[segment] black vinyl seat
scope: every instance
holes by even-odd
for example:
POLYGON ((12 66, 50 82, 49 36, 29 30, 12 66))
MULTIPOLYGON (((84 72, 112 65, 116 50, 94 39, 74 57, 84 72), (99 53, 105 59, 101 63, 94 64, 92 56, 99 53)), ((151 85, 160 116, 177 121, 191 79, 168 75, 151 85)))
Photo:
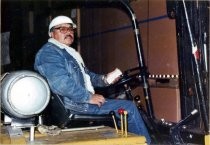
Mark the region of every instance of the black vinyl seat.
POLYGON ((43 120, 43 123, 47 125, 55 125, 61 128, 65 128, 78 127, 84 126, 103 125, 101 124, 106 125, 113 126, 113 122, 112 115, 110 114, 104 114, 100 115, 92 114, 73 114, 71 111, 71 110, 65 108, 61 98, 62 97, 56 94, 52 94, 48 107, 45 110, 42 116, 43 120))

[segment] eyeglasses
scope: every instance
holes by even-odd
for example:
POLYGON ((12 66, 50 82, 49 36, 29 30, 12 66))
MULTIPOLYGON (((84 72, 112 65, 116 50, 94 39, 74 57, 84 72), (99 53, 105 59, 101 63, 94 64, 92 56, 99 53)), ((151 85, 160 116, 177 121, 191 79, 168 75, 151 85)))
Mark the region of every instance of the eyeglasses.
POLYGON ((68 32, 75 32, 75 29, 72 27, 56 27, 52 29, 56 29, 61 31, 60 32, 64 34, 68 32))

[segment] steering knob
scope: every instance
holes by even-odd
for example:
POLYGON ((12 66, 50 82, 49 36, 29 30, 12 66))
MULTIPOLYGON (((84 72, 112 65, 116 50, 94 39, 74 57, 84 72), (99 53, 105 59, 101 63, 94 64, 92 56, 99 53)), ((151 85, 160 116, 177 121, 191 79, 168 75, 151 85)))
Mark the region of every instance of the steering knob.
POLYGON ((121 114, 123 114, 125 110, 126 109, 121 108, 119 110, 118 108, 118 113, 121 114))
POLYGON ((110 111, 109 115, 110 114, 111 115, 115 115, 115 112, 114 111, 110 111))

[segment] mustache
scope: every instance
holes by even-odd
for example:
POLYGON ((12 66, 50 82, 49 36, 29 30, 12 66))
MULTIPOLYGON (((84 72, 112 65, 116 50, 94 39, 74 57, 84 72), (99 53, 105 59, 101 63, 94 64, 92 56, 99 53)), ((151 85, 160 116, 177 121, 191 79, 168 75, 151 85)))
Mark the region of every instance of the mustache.
POLYGON ((67 35, 66 34, 65 39, 69 37, 72 39, 75 38, 71 35, 67 35))

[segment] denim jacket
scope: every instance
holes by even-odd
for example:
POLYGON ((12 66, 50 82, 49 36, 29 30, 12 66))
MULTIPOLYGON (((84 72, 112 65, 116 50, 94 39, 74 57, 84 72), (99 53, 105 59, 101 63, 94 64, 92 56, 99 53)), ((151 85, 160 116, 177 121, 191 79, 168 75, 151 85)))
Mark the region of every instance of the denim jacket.
MULTIPOLYGON (((87 110, 88 106, 88 102, 90 98, 91 94, 91 93, 87 91, 82 73, 79 66, 77 62, 65 49, 61 49, 57 46, 56 45, 49 42, 47 42, 39 51, 36 55, 35 60, 34 69, 40 73, 44 78, 46 78, 50 87, 52 92, 58 94, 62 97, 65 107, 73 111, 80 112, 87 110)), ((93 87, 102 87, 106 85, 102 79, 103 75, 93 73, 86 68, 85 67, 85 72, 90 76, 93 87)))

